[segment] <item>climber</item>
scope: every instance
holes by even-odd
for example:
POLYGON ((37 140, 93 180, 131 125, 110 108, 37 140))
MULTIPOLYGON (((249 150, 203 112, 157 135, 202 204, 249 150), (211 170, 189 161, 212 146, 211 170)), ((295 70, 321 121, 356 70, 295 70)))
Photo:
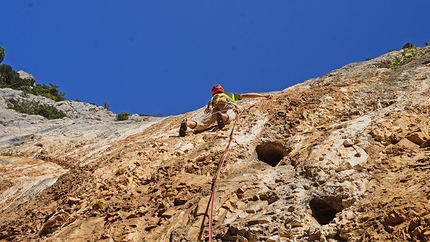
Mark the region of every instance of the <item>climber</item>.
POLYGON ((204 111, 205 115, 202 119, 198 120, 183 120, 180 126, 179 135, 183 138, 186 134, 187 127, 194 129, 198 131, 203 131, 211 125, 216 122, 218 129, 221 129, 227 124, 234 120, 239 112, 239 110, 236 104, 237 101, 246 98, 255 98, 264 97, 270 99, 274 96, 271 94, 247 93, 241 94, 224 92, 223 86, 217 84, 212 87, 212 98, 208 103, 204 111))

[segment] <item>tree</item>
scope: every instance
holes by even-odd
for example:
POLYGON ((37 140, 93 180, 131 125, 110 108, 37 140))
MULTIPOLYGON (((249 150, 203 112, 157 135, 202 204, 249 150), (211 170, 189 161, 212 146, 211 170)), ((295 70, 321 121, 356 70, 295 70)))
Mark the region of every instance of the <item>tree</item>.
POLYGON ((1 45, 0 47, 0 63, 3 61, 5 56, 4 49, 1 45))
POLYGON ((0 88, 4 88, 8 87, 14 89, 18 88, 21 86, 26 85, 30 85, 30 83, 28 80, 24 80, 19 78, 19 74, 13 70, 11 66, 3 64, 0 64, 0 88))

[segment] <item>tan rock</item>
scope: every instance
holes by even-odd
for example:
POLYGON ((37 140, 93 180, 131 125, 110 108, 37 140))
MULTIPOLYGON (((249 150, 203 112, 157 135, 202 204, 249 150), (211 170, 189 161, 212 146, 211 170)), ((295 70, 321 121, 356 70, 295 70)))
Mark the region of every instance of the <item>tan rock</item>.
POLYGON ((209 198, 210 198, 209 196, 201 198, 198 202, 197 207, 195 214, 195 216, 205 215, 208 208, 209 198))
POLYGON ((212 222, 213 238, 225 241, 360 241, 410 241, 429 240, 430 190, 428 186, 429 152, 427 138, 430 134, 429 102, 430 84, 430 47, 426 47, 422 54, 395 68, 390 67, 393 59, 403 51, 392 51, 371 60, 354 63, 273 94, 273 99, 244 99, 237 104, 245 111, 238 120, 234 135, 236 142, 232 143, 215 185, 213 179, 229 139, 233 123, 220 130, 210 130, 199 133, 188 130, 186 137, 178 137, 178 124, 184 119, 190 119, 204 115, 203 108, 179 115, 142 121, 119 122, 113 121, 115 115, 87 104, 71 102, 51 103, 69 112, 72 118, 49 121, 30 115, 21 115, 7 108, 5 101, 9 97, 33 99, 48 103, 38 97, 28 96, 0 88, 0 193, 0 240, 27 241, 205 241, 209 238, 208 200, 212 191, 215 195, 212 222), (270 143, 262 152, 257 146, 270 143), (123 167, 124 172, 116 172, 123 167))
POLYGON ((406 135, 405 138, 414 143, 418 145, 422 145, 424 142, 425 141, 421 138, 419 133, 413 133, 406 135))

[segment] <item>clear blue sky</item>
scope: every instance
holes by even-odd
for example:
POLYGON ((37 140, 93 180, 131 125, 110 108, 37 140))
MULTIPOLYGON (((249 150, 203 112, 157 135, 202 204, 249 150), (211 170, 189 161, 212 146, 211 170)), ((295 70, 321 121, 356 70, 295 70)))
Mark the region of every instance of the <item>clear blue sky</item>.
POLYGON ((205 105, 210 97, 210 88, 218 82, 228 91, 237 93, 279 91, 308 79, 324 75, 347 64, 379 56, 391 50, 400 50, 405 43, 409 42, 422 47, 426 41, 430 41, 430 0, 403 1, 397 0, 362 0, 358 1, 336 0, 325 1, 297 0, 178 0, 174 1, 160 0, 58 0, 54 1, 22 0, 0 0, 0 46, 4 47, 6 56, 2 64, 8 64, 16 71, 23 69, 35 76, 39 84, 55 84, 66 94, 66 99, 83 101, 103 106, 106 101, 114 113, 124 112, 154 115, 160 113, 165 116, 179 114, 195 110, 205 105))

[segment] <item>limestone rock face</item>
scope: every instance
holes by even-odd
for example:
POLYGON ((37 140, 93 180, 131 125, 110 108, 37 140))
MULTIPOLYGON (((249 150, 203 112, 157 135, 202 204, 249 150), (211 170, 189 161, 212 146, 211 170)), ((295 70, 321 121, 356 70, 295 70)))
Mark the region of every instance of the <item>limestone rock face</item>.
MULTIPOLYGON (((216 241, 430 241, 430 190, 428 174, 430 167, 430 127, 430 48, 425 48, 421 54, 394 68, 390 67, 393 60, 401 51, 393 51, 374 59, 348 65, 325 75, 274 93, 274 99, 250 99, 241 101, 240 106, 244 111, 236 123, 234 138, 215 188, 212 239, 216 241)), ((178 137, 179 121, 203 115, 203 109, 177 116, 141 119, 119 122, 114 120, 114 115, 103 109, 69 101, 54 104, 68 111, 69 118, 50 121, 38 116, 20 114, 6 107, 8 96, 20 96, 19 92, 0 88, 0 240, 23 241, 208 241, 208 206, 214 175, 228 143, 233 124, 227 125, 224 129, 195 133, 188 129, 186 137, 178 137)))

